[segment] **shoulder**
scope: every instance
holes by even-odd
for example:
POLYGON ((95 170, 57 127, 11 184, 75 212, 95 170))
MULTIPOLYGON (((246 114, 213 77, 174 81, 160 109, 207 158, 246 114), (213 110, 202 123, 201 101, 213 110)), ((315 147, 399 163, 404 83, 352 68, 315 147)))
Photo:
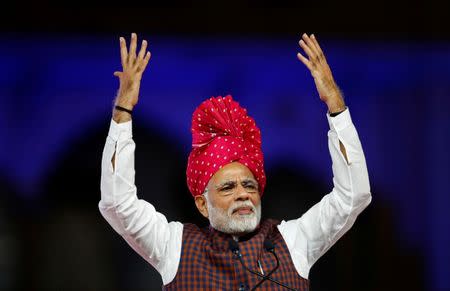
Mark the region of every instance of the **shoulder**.
POLYGON ((257 231, 265 237, 273 237, 277 235, 278 232, 279 234, 277 227, 280 223, 280 221, 275 219, 265 219, 260 223, 259 227, 259 231, 257 231))
POLYGON ((183 239, 185 240, 190 238, 199 237, 205 237, 207 236, 209 232, 207 227, 202 228, 195 224, 191 223, 184 223, 183 226, 183 239))
POLYGON ((262 221, 261 222, 259 227, 263 230, 265 229, 269 229, 271 230, 275 228, 280 224, 280 220, 274 219, 268 218, 270 219, 265 219, 262 221))

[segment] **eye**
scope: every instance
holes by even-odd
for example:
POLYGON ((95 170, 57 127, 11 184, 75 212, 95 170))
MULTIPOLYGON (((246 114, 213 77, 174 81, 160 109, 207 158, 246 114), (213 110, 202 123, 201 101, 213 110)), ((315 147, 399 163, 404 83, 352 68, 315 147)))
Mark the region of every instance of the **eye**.
POLYGON ((245 189, 250 193, 256 193, 258 190, 257 186, 255 184, 251 183, 244 185, 245 189))
POLYGON ((230 186, 227 186, 223 187, 219 190, 224 191, 229 191, 233 189, 234 188, 230 186))
POLYGON ((227 186, 223 187, 219 189, 219 193, 223 196, 229 196, 233 194, 233 188, 235 187, 230 186, 227 186))

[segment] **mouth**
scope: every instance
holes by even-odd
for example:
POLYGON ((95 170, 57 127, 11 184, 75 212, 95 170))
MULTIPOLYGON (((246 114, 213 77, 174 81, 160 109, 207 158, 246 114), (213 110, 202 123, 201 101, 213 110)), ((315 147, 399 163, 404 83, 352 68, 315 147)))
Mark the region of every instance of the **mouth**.
POLYGON ((233 214, 237 213, 237 214, 241 215, 245 215, 252 214, 253 213, 253 209, 250 207, 240 207, 233 210, 233 214))

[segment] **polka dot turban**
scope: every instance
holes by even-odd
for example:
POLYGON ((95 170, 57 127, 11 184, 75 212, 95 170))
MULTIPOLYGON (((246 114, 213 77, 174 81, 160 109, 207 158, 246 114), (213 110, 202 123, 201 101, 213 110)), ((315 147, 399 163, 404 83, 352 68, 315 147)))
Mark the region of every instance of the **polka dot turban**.
POLYGON ((248 167, 258 182, 259 186, 260 195, 262 195, 266 184, 266 178, 264 172, 264 166, 263 155, 261 149, 261 134, 253 119, 247 115, 247 111, 243 108, 229 95, 225 97, 212 97, 201 104, 194 112, 192 118, 192 149, 188 159, 187 172, 186 170, 188 188, 193 196, 202 195, 211 177, 220 169, 225 165, 232 162, 239 162, 248 167))

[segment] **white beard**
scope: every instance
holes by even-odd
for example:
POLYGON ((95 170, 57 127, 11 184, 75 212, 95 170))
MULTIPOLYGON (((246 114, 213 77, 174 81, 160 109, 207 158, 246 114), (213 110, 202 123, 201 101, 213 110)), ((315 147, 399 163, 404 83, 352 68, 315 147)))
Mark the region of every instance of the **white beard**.
POLYGON ((215 229, 228 234, 236 235, 240 235, 254 231, 258 225, 260 221, 261 217, 261 203, 255 207, 250 201, 240 201, 234 202, 229 208, 228 210, 229 211, 214 207, 210 202, 207 198, 207 204, 210 224, 215 229), (239 207, 250 207, 253 211, 249 214, 241 215, 237 213, 232 212, 239 207))

